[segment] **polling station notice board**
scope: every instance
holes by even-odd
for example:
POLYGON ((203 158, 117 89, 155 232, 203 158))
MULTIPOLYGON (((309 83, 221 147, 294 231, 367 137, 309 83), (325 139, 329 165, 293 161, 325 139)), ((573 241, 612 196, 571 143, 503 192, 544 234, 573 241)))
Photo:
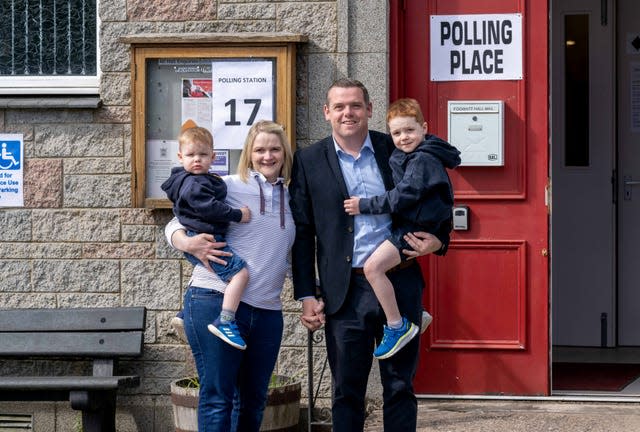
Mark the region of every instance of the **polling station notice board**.
POLYGON ((252 124, 260 120, 273 120, 283 125, 292 145, 295 141, 295 56, 297 44, 307 41, 305 36, 292 34, 263 34, 248 33, 239 35, 219 34, 138 35, 122 37, 120 41, 131 45, 132 119, 132 185, 133 207, 170 208, 171 204, 159 186, 169 175, 171 168, 178 165, 178 136, 181 130, 193 126, 202 126, 210 130, 214 137, 215 156, 211 171, 221 175, 234 174, 247 133, 252 124))

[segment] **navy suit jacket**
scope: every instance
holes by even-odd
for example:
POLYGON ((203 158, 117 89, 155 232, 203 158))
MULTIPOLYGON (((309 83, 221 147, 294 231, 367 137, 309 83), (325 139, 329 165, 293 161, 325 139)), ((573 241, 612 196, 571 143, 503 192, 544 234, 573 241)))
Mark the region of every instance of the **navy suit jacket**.
MULTIPOLYGON (((296 236, 292 251, 292 268, 295 299, 316 295, 316 260, 321 294, 325 303, 325 313, 330 315, 339 310, 345 299, 350 284, 354 238, 354 217, 347 214, 344 209, 343 203, 349 196, 334 146, 333 138, 330 136, 308 147, 298 150, 294 156, 291 182, 289 188, 291 197, 290 206, 296 226, 296 236)), ((388 161, 394 146, 389 135, 374 131, 369 131, 377 162, 386 190, 393 189, 392 175, 388 161)))

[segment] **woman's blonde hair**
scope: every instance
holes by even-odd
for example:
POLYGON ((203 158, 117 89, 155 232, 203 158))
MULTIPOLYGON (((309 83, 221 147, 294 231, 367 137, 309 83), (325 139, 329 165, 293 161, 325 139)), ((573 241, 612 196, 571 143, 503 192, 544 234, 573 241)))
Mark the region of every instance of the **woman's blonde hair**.
POLYGON ((247 135, 238 163, 237 172, 241 180, 248 182, 248 170, 255 169, 252 165, 251 160, 251 154, 253 150, 253 144, 258 134, 263 132, 277 135, 282 145, 284 154, 284 162, 281 171, 280 176, 284 178, 285 185, 290 179, 293 160, 293 156, 291 147, 283 126, 275 122, 266 120, 260 120, 252 125, 247 135))

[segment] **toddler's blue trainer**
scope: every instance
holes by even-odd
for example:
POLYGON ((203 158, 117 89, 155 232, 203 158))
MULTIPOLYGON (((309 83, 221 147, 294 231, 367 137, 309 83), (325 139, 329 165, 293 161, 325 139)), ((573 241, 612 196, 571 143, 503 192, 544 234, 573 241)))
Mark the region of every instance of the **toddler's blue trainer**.
POLYGON ((240 333, 238 326, 234 321, 222 323, 218 318, 213 323, 208 325, 207 327, 209 331, 230 345, 241 350, 245 350, 247 346, 240 333))

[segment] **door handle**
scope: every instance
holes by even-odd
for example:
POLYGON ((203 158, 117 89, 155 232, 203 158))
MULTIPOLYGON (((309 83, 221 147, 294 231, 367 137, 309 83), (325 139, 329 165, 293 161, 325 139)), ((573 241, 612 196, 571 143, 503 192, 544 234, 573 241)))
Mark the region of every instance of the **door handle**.
POLYGON ((639 185, 640 185, 640 181, 634 181, 631 176, 624 176, 623 182, 624 186, 624 200, 628 201, 633 199, 632 198, 632 186, 639 185))

